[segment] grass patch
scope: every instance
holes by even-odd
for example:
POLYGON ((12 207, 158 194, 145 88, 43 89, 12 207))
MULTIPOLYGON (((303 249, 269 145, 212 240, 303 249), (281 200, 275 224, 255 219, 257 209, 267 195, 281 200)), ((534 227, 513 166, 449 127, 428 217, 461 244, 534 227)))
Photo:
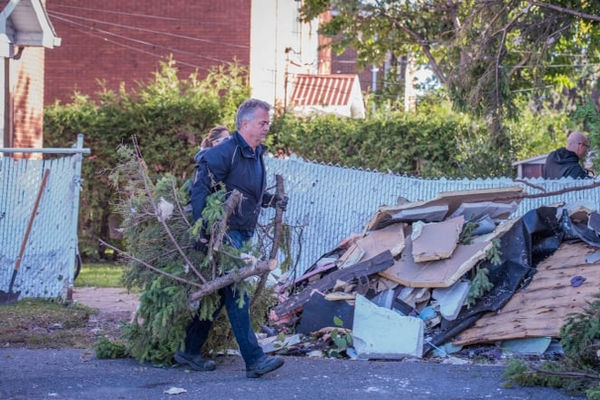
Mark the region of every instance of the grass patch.
POLYGON ((124 287, 122 280, 124 269, 122 265, 118 264, 96 263, 83 264, 78 277, 74 280, 74 287, 124 287))
POLYGON ((88 323, 89 317, 98 311, 78 304, 68 304, 58 300, 38 299, 22 299, 16 305, 6 306, 0 306, 0 341, 3 345, 7 343, 12 346, 23 346, 29 348, 51 348, 70 347, 85 348, 90 346, 90 340, 85 329, 88 323))

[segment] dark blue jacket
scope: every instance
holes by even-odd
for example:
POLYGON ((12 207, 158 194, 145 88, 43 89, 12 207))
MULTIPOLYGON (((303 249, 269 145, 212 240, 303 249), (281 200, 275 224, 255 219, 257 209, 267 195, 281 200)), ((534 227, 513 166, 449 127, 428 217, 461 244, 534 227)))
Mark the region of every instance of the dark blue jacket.
POLYGON ((254 230, 259 216, 261 206, 271 200, 272 195, 265 193, 266 183, 266 176, 263 157, 267 147, 261 145, 254 151, 236 130, 231 139, 217 146, 207 149, 198 160, 198 170, 192 186, 191 199, 194 221, 200 218, 206 203, 206 197, 214 191, 214 182, 223 182, 229 194, 234 188, 241 192, 243 196, 241 207, 229 217, 228 225, 231 230, 254 230))
POLYGON ((564 177, 580 178, 582 179, 591 178, 586 171, 581 166, 579 163, 579 159, 576 153, 568 150, 565 148, 559 148, 548 155, 546 159, 543 178, 548 179, 558 179, 564 177))

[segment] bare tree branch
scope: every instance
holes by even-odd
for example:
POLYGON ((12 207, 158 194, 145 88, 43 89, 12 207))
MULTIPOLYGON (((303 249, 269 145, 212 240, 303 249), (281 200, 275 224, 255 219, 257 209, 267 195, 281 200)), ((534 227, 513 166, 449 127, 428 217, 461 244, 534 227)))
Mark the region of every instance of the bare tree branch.
POLYGON ((530 4, 538 7, 550 9, 562 13, 571 15, 576 16, 583 19, 587 19, 600 22, 600 16, 589 14, 574 10, 559 6, 558 5, 548 4, 544 2, 534 1, 530 1, 530 4))
POLYGON ((203 285, 197 283, 174 275, 157 268, 146 262, 116 247, 109 244, 99 238, 99 242, 105 246, 115 251, 125 257, 141 264, 153 271, 157 273, 168 277, 172 279, 182 283, 187 284, 201 288, 203 285))
MULTIPOLYGON (((269 257, 270 261, 276 259, 279 248, 279 245, 282 227, 283 215, 284 210, 276 204, 276 211, 274 221, 274 230, 272 246, 269 257)), ((256 302, 265 286, 270 271, 262 275, 250 304, 251 307, 256 302)), ((276 195, 283 199, 285 195, 283 178, 280 174, 275 176, 276 182, 276 195)))

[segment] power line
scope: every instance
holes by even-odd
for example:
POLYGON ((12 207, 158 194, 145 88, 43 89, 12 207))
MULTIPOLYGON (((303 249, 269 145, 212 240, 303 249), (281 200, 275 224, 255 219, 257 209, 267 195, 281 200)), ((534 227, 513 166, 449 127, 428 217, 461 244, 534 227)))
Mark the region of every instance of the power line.
MULTIPOLYGON (((99 38, 107 42, 112 43, 118 46, 129 49, 135 51, 161 59, 165 58, 165 56, 154 53, 132 46, 115 41, 94 33, 89 31, 78 28, 73 28, 83 33, 90 36, 99 38)), ((194 68, 205 69, 203 70, 209 71, 209 69, 205 67, 189 63, 183 61, 175 60, 178 64, 185 65, 194 68)))
MULTIPOLYGON (((124 12, 114 11, 103 9, 75 6, 63 5, 51 3, 52 8, 56 7, 63 8, 76 9, 89 11, 109 13, 113 14, 140 17, 157 19, 168 20, 173 20, 177 21, 179 18, 159 16, 145 14, 141 14, 124 12)), ((53 12, 48 7, 47 12, 53 12)))
MULTIPOLYGON (((174 52, 190 55, 194 57, 203 58, 212 61, 226 64, 230 65, 234 65, 233 62, 202 55, 192 52, 178 49, 138 39, 133 38, 115 33, 91 26, 83 24, 58 16, 52 16, 55 18, 66 23, 82 27, 91 30, 97 31, 101 33, 140 44, 148 46, 162 48, 169 51, 174 52)), ((208 69, 203 67, 203 69, 209 70, 208 69)))
POLYGON ((208 39, 200 38, 184 35, 177 34, 166 32, 158 31, 146 28, 135 27, 121 24, 104 21, 96 19, 90 18, 69 14, 53 11, 48 11, 49 14, 55 17, 60 16, 67 17, 84 20, 90 22, 94 22, 111 26, 115 26, 121 28, 138 31, 158 34, 171 37, 175 37, 177 38, 216 44, 245 49, 249 49, 249 46, 216 41, 208 39))
MULTIPOLYGON (((58 7, 61 8, 66 8, 80 10, 99 12, 110 14, 122 15, 127 16, 147 18, 163 20, 176 21, 192 22, 196 24, 200 22, 197 19, 187 18, 172 17, 160 16, 148 14, 142 14, 122 11, 118 11, 102 9, 86 7, 76 6, 63 5, 57 4, 52 3, 48 9, 48 11, 53 11, 49 9, 50 8, 58 7)), ((200 21, 201 24, 212 25, 230 25, 229 22, 200 21)))

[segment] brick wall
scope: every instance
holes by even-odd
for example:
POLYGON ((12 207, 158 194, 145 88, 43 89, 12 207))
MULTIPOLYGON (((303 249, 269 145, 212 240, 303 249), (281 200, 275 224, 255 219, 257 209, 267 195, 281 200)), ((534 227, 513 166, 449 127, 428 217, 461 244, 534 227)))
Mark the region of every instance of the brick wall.
POLYGON ((204 77, 210 67, 237 59, 240 64, 248 66, 250 39, 250 0, 147 0, 143 1, 123 0, 52 0, 47 3, 47 9, 58 36, 62 38, 62 45, 46 53, 46 81, 45 104, 53 103, 57 99, 68 102, 74 90, 91 95, 99 90, 98 80, 104 81, 108 89, 117 89, 120 82, 126 82, 126 88, 135 88, 138 81, 150 79, 158 66, 158 62, 171 54, 178 63, 180 77, 186 77, 198 68, 199 77, 204 77))
MULTIPOLYGON (((336 74, 358 74, 360 83, 361 91, 366 92, 370 92, 372 88, 372 78, 371 65, 368 65, 363 69, 359 71, 356 55, 356 51, 351 48, 347 48, 342 54, 338 55, 332 52, 331 73, 336 74)), ((378 81, 381 75, 378 71, 378 81)), ((379 71, 383 71, 382 67, 379 71)))
POLYGON ((20 59, 11 61, 12 75, 14 80, 12 104, 13 126, 13 138, 11 146, 29 148, 43 147, 43 120, 44 64, 45 49, 37 47, 25 47, 20 59))

